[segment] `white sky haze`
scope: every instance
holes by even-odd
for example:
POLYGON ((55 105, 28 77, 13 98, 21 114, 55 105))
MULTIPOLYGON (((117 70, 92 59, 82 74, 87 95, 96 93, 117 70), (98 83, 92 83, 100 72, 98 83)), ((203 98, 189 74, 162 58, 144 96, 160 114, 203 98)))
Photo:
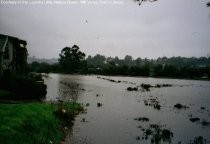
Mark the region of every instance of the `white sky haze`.
MULTIPOLYGON (((153 3, 145 2, 140 6, 132 0, 118 0, 118 4, 109 3, 109 4, 50 4, 0 4, 0 33, 17 37, 25 40, 29 43, 27 47, 30 55, 40 58, 57 58, 62 48, 69 46, 78 45, 82 51, 89 55, 101 54, 107 56, 118 56, 122 58, 126 55, 130 55, 134 58, 140 57, 143 58, 156 58, 164 56, 170 57, 175 56, 197 57, 210 55, 210 19, 208 15, 210 14, 210 8, 205 7, 208 0, 159 0, 153 3)), ((107 2, 115 2, 113 1, 107 0, 107 2)))

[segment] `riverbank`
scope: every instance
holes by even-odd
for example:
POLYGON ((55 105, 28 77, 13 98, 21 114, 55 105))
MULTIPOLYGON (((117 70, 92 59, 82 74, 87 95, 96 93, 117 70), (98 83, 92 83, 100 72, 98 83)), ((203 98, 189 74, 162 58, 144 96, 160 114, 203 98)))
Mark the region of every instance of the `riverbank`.
POLYGON ((83 109, 80 105, 76 103, 62 103, 58 104, 52 103, 44 103, 32 102, 30 103, 8 104, 0 104, 0 143, 9 144, 18 143, 22 144, 43 143, 61 143, 65 138, 65 132, 72 126, 75 115, 79 113, 83 109))

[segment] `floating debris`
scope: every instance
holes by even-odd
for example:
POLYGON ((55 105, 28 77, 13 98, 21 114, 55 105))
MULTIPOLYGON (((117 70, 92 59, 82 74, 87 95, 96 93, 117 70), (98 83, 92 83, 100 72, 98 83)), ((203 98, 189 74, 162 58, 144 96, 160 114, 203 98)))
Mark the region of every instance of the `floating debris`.
POLYGON ((81 122, 89 122, 84 118, 82 118, 81 122))
POLYGON ((200 123, 204 126, 210 125, 210 122, 205 120, 204 120, 200 123))
POLYGON ((105 78, 97 76, 99 77, 96 78, 100 79, 107 80, 111 82, 120 83, 121 83, 121 80, 116 80, 105 78))
POLYGON ((137 135, 136 140, 141 140, 140 136, 138 136, 137 135))
POLYGON ((174 105, 174 108, 181 109, 185 109, 190 108, 186 106, 178 103, 174 105))
POLYGON ((157 104, 154 104, 154 109, 160 110, 161 106, 159 103, 155 103, 157 104))
POLYGON ((79 90, 85 91, 87 91, 83 88, 82 88, 79 90))
POLYGON ((133 120, 141 121, 145 122, 144 121, 148 122, 149 120, 149 118, 145 117, 138 117, 140 118, 136 118, 133 120))
POLYGON ((195 122, 200 121, 200 118, 191 118, 189 119, 191 122, 195 122))
POLYGON ((169 84, 156 84, 155 86, 148 84, 141 83, 143 84, 140 85, 143 90, 150 91, 150 88, 159 88, 166 87, 170 87, 173 85, 169 84))
POLYGON ((86 103, 86 107, 90 106, 90 104, 88 103, 86 103))
POLYGON ((156 98, 152 98, 145 100, 144 101, 145 106, 150 106, 154 108, 155 109, 160 110, 161 108, 161 106, 157 98, 156 96, 156 98))
POLYGON ((128 91, 138 91, 138 88, 137 87, 133 87, 132 89, 132 87, 128 87, 127 90, 128 91))
POLYGON ((101 107, 102 105, 102 103, 97 103, 97 107, 101 107))
POLYGON ((148 84, 143 84, 142 82, 141 86, 143 90, 150 91, 150 88, 153 87, 152 85, 148 84))
POLYGON ((172 87, 172 85, 170 84, 157 84, 153 87, 157 88, 166 87, 172 87))

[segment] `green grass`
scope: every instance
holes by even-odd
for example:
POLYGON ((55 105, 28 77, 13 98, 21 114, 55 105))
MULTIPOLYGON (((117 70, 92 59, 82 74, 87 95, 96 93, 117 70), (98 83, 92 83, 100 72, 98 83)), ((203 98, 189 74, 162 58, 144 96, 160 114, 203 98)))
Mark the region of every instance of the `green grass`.
MULTIPOLYGON (((0 104, 0 143, 5 144, 28 144, 51 143, 60 143, 64 139, 64 135, 63 124, 66 124, 64 119, 55 114, 55 111, 59 111, 60 109, 64 109, 72 115, 69 116, 73 117, 75 113, 79 113, 77 112, 82 109, 79 104, 75 103, 65 103, 61 105, 56 104, 42 103, 24 103, 20 104, 0 104)), ((73 120, 73 118, 70 119, 73 120)))

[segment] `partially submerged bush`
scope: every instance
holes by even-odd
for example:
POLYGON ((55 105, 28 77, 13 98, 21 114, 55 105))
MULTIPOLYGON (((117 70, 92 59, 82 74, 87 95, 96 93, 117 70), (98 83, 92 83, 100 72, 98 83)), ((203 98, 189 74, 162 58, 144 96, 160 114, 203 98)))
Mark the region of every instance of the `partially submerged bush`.
POLYGON ((102 105, 102 103, 98 102, 97 105, 97 107, 101 107, 102 105))
POLYGON ((206 126, 210 125, 210 122, 205 120, 204 120, 200 123, 204 126, 206 126))
POLYGON ((149 137, 151 142, 152 143, 159 144, 163 142, 167 142, 171 143, 171 140, 173 136, 173 131, 172 133, 169 129, 163 128, 165 127, 157 124, 150 124, 149 128, 146 129, 143 134, 143 136, 144 134, 143 139, 148 140, 149 137))
POLYGON ((150 91, 150 88, 153 87, 152 85, 148 84, 141 84, 142 89, 147 90, 145 91, 150 91))
POLYGON ((157 84, 153 87, 157 88, 166 87, 171 87, 173 85, 169 84, 157 84))
POLYGON ((166 87, 170 87, 173 85, 169 84, 156 84, 155 86, 148 84, 146 84, 142 83, 141 86, 142 89, 148 91, 150 91, 150 88, 159 88, 166 87))
POLYGON ((148 122, 149 120, 149 118, 145 117, 138 117, 140 118, 136 118, 133 120, 141 121, 145 122, 144 121, 148 122))
POLYGON ((191 122, 195 122, 200 121, 200 118, 191 118, 189 119, 191 122))
POLYGON ((145 100, 144 101, 145 106, 150 106, 157 110, 160 110, 161 108, 160 102, 158 101, 157 97, 155 98, 153 98, 145 100))
POLYGON ((127 91, 138 91, 138 88, 136 87, 129 87, 128 86, 127 91))
POLYGON ((181 109, 185 109, 190 108, 185 105, 183 105, 179 103, 178 103, 174 105, 174 108, 181 109))
POLYGON ((201 136, 197 136, 199 137, 195 137, 193 141, 194 142, 190 144, 206 144, 206 139, 205 139, 201 136))

